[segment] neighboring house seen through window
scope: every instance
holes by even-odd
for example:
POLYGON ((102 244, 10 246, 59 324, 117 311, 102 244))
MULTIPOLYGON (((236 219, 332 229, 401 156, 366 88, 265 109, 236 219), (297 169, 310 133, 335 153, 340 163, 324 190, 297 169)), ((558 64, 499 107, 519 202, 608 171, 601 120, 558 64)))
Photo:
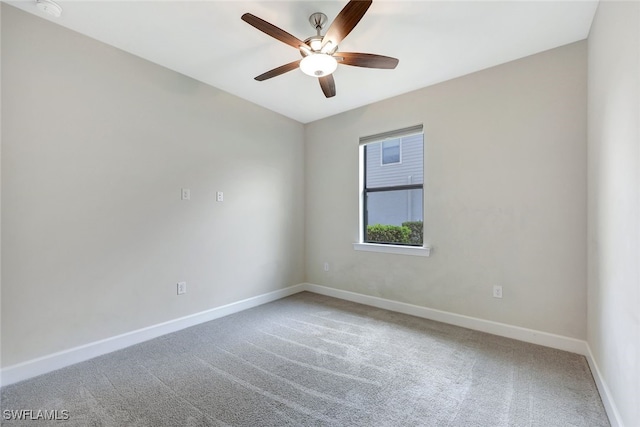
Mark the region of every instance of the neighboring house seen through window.
POLYGON ((423 246, 423 191, 424 173, 423 169, 424 149, 422 125, 414 127, 390 132, 384 134, 361 138, 361 164, 363 172, 361 202, 363 243, 375 243, 412 246, 423 246))

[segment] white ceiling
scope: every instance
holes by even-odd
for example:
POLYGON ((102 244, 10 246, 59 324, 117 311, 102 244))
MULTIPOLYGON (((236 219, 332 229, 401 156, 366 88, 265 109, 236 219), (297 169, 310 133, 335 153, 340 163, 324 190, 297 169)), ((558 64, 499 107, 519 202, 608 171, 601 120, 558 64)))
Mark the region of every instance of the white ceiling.
POLYGON ((337 94, 334 98, 325 98, 316 79, 296 70, 263 82, 257 82, 252 78, 278 66, 300 58, 298 51, 264 34, 241 20, 241 14, 249 12, 268 21, 303 40, 315 34, 307 19, 316 10, 325 13, 331 23, 347 1, 151 1, 86 1, 58 0, 64 11, 60 18, 51 18, 42 14, 33 1, 21 0, 7 2, 26 11, 238 96, 301 122, 306 123, 446 80, 586 38, 597 6, 597 1, 410 1, 376 0, 355 29, 340 45, 340 51, 375 53, 399 58, 399 66, 394 70, 378 70, 340 65, 335 75, 337 94))

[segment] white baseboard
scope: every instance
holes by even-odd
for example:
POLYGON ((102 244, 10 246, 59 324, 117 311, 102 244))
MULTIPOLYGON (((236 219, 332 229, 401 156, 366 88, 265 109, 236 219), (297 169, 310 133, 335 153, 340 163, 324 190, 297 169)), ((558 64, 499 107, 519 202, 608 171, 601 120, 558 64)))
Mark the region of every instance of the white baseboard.
POLYGON ((585 355, 600 395, 611 425, 611 427, 624 427, 621 417, 606 382, 601 374, 600 370, 592 353, 591 348, 587 345, 588 354, 585 355))
POLYGON ((305 283, 304 290, 341 299, 428 319, 509 338, 584 355, 588 355, 588 347, 586 342, 581 340, 563 336, 510 325, 453 313, 386 299, 313 284, 305 283))
POLYGON ((304 290, 304 285, 299 284, 201 312, 147 327, 123 334, 62 351, 4 368, 0 372, 0 385, 5 386, 43 374, 146 341, 173 332, 277 300, 304 290))

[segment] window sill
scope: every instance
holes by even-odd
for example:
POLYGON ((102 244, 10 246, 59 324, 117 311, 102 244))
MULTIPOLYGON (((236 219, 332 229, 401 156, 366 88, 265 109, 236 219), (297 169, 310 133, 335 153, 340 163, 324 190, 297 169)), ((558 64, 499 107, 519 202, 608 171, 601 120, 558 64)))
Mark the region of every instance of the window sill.
POLYGON ((397 254, 428 257, 432 248, 428 247, 406 246, 382 244, 366 243, 353 243, 353 250, 362 251, 397 254))

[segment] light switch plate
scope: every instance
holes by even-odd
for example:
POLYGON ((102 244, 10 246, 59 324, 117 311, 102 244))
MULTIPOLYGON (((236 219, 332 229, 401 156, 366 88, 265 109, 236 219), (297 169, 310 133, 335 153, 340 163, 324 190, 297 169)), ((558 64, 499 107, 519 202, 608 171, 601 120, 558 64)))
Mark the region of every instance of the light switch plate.
POLYGON ((185 282, 178 282, 177 285, 177 294, 179 295, 186 294, 187 290, 187 283, 185 282))

